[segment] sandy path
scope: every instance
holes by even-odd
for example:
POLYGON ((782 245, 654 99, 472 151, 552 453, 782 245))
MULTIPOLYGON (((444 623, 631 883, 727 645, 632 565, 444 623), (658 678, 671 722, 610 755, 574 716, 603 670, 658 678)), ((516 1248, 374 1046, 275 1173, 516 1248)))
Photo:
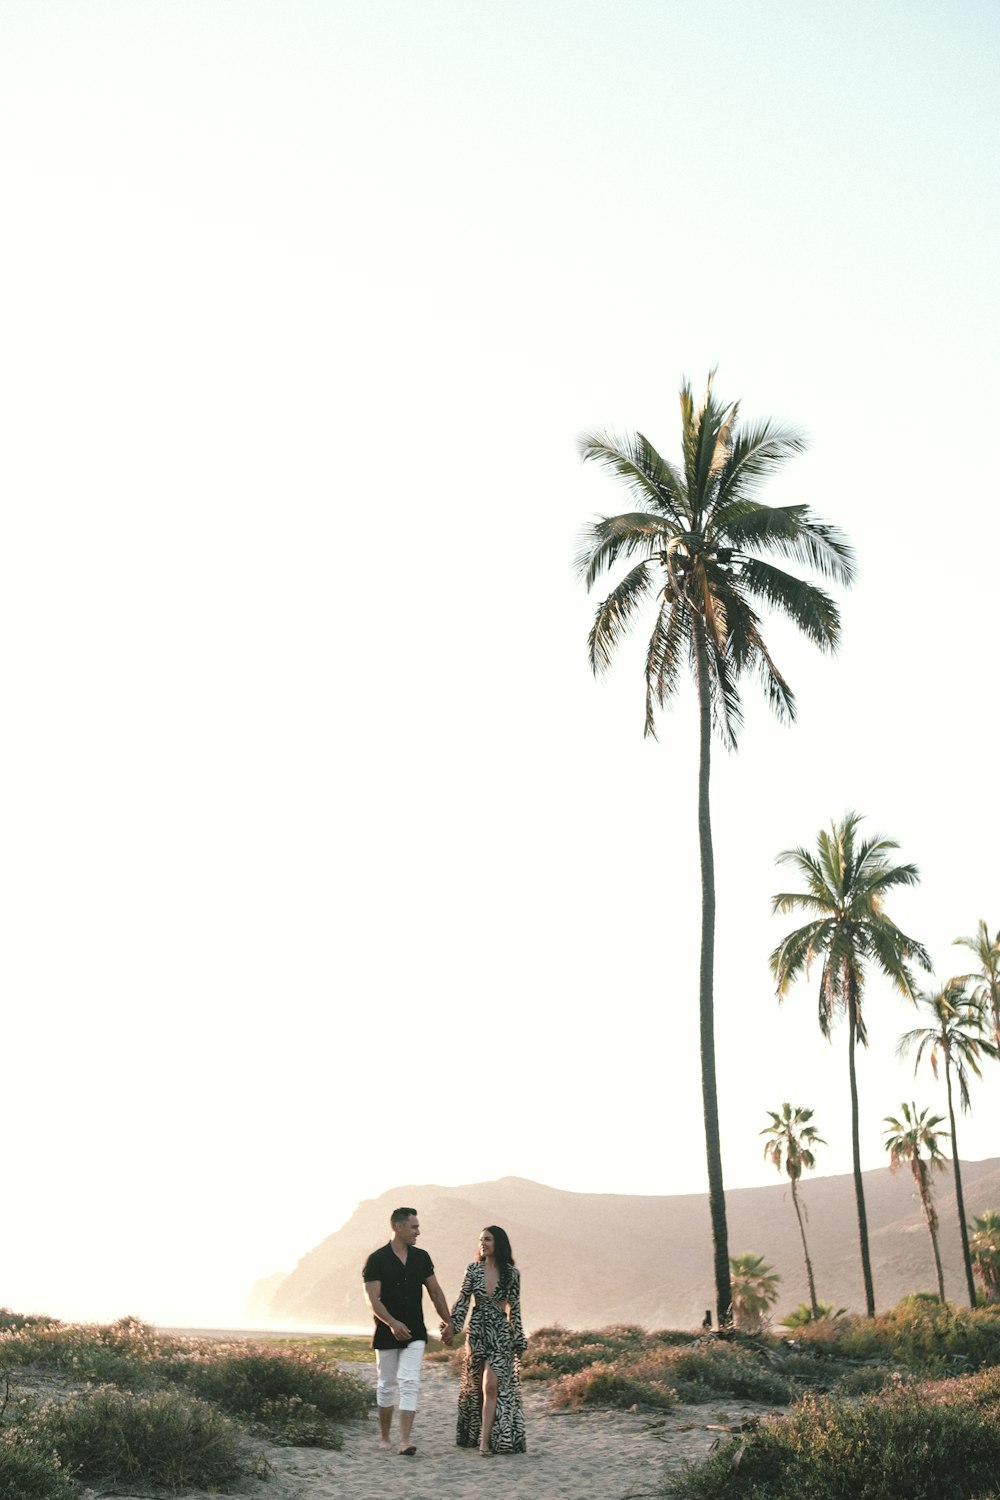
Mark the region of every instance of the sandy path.
MULTIPOLYGON (((409 1500, 488 1500, 500 1493, 526 1500, 614 1500, 654 1494, 667 1473, 677 1471, 685 1459, 705 1456, 720 1433, 712 1428, 723 1412, 738 1423, 747 1412, 761 1410, 742 1402, 720 1400, 718 1407, 682 1407, 663 1415, 595 1411, 555 1412, 549 1405, 547 1388, 528 1382, 523 1388, 528 1438, 528 1453, 484 1460, 473 1450, 458 1449, 454 1443, 459 1379, 445 1364, 424 1365, 420 1407, 414 1431, 419 1453, 410 1459, 379 1451, 374 1413, 366 1423, 348 1427, 341 1452, 295 1449, 268 1451, 276 1472, 271 1482, 254 1488, 255 1496, 284 1500, 380 1500, 397 1490, 409 1500)), ((352 1364, 344 1367, 374 1383, 374 1368, 352 1364)))

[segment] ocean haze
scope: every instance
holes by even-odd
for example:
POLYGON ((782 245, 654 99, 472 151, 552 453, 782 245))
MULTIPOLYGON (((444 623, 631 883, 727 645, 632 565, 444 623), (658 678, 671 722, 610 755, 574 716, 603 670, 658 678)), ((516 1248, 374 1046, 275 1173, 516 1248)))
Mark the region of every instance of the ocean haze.
MULTIPOLYGON (((396 1205, 414 1203, 421 1214, 421 1245, 429 1251, 449 1302, 456 1296, 465 1266, 475 1255, 479 1229, 494 1221, 508 1230, 522 1275, 524 1314, 528 1328, 558 1323, 571 1327, 598 1327, 622 1321, 648 1327, 696 1328, 713 1302, 710 1228, 707 1195, 643 1196, 568 1192, 508 1176, 493 1182, 450 1187, 407 1184, 360 1204, 348 1222, 305 1255, 293 1272, 276 1284, 268 1277, 269 1302, 262 1306, 263 1282, 255 1289, 254 1312, 276 1323, 370 1326, 360 1275, 366 1254, 389 1237, 389 1214, 396 1205)), ((909 1175, 881 1170, 864 1174, 877 1307, 884 1310, 909 1292, 932 1289, 934 1272, 929 1235, 909 1175)), ((814 1178, 802 1184, 801 1195, 808 1217, 807 1232, 819 1299, 857 1312, 864 1304, 852 1176, 814 1178)), ((775 1319, 808 1298, 800 1239, 787 1181, 727 1192, 731 1252, 753 1251, 772 1263, 783 1277, 775 1319)), ((964 1299, 964 1280, 952 1180, 949 1173, 936 1182, 946 1292, 956 1303, 964 1299)), ((970 1217, 1000 1203, 1000 1159, 963 1163, 963 1184, 970 1217)))

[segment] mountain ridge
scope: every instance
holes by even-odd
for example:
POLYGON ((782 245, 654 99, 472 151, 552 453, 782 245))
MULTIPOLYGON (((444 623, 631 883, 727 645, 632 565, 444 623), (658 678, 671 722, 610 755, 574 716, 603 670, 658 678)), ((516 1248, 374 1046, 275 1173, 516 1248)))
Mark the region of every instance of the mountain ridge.
MULTIPOLYGON (((413 1203, 421 1214, 422 1244, 431 1254, 447 1298, 454 1299, 483 1224, 497 1222, 508 1231, 521 1272, 526 1325, 530 1328, 557 1322, 570 1327, 597 1327, 625 1321, 648 1327, 697 1327, 714 1300, 708 1194, 654 1195, 575 1192, 510 1175, 489 1182, 454 1185, 407 1183, 360 1203, 344 1225, 306 1252, 293 1271, 275 1284, 268 1278, 267 1318, 280 1323, 367 1325, 371 1316, 362 1295, 361 1268, 368 1253, 389 1238, 389 1214, 399 1203, 413 1203)), ((935 1286, 930 1240, 909 1173, 892 1174, 885 1167, 863 1173, 877 1306, 882 1311, 907 1293, 935 1286)), ((856 1310, 864 1307, 852 1174, 802 1179, 800 1189, 819 1299, 856 1310)), ((801 1245, 786 1177, 770 1185, 727 1190, 730 1251, 760 1253, 782 1276, 776 1319, 808 1297, 801 1245)), ((951 1171, 935 1179, 946 1290, 954 1302, 964 1301, 964 1277, 951 1171)), ((1000 1203, 1000 1158, 961 1164, 969 1219, 1000 1203)))

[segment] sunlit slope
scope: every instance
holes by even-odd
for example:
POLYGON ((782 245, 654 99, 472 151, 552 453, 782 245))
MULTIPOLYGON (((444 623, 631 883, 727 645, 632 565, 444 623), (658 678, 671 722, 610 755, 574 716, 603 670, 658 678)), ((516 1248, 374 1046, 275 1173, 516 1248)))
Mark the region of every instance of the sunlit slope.
MULTIPOLYGON (((696 1327, 713 1301, 707 1195, 637 1196, 570 1193, 514 1177, 493 1182, 451 1187, 408 1184, 359 1205, 349 1222, 308 1253, 276 1289, 269 1308, 272 1320, 351 1324, 367 1322, 360 1272, 367 1252, 389 1239, 389 1213, 395 1205, 416 1205, 422 1222, 421 1244, 430 1252, 448 1298, 455 1298, 466 1263, 474 1257, 478 1232, 486 1223, 499 1223, 509 1232, 522 1273, 525 1320, 530 1328, 554 1322, 580 1327, 630 1321, 649 1327, 696 1327)), ((878 1308, 888 1307, 909 1291, 931 1289, 934 1278, 929 1238, 907 1174, 893 1176, 885 1168, 864 1174, 878 1308)), ((859 1311, 863 1304, 852 1177, 809 1178, 802 1187, 819 1299, 859 1311)), ((776 1180, 775 1185, 728 1192, 731 1252, 754 1251, 772 1263, 784 1278, 776 1316, 808 1298, 800 1242, 787 1186, 776 1180)), ((936 1183, 946 1288, 950 1297, 960 1301, 964 1284, 951 1176, 945 1173, 936 1183)), ((1000 1205, 1000 1159, 962 1164, 969 1216, 1000 1205)))

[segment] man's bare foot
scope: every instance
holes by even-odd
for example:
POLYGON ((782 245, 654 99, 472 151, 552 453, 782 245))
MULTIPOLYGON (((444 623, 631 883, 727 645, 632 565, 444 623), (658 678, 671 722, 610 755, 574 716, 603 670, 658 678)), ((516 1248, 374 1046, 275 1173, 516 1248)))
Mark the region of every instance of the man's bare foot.
POLYGON ((391 1451, 391 1447, 392 1447, 390 1439, 386 1437, 381 1437, 379 1440, 379 1448, 383 1451, 387 1452, 391 1451))

